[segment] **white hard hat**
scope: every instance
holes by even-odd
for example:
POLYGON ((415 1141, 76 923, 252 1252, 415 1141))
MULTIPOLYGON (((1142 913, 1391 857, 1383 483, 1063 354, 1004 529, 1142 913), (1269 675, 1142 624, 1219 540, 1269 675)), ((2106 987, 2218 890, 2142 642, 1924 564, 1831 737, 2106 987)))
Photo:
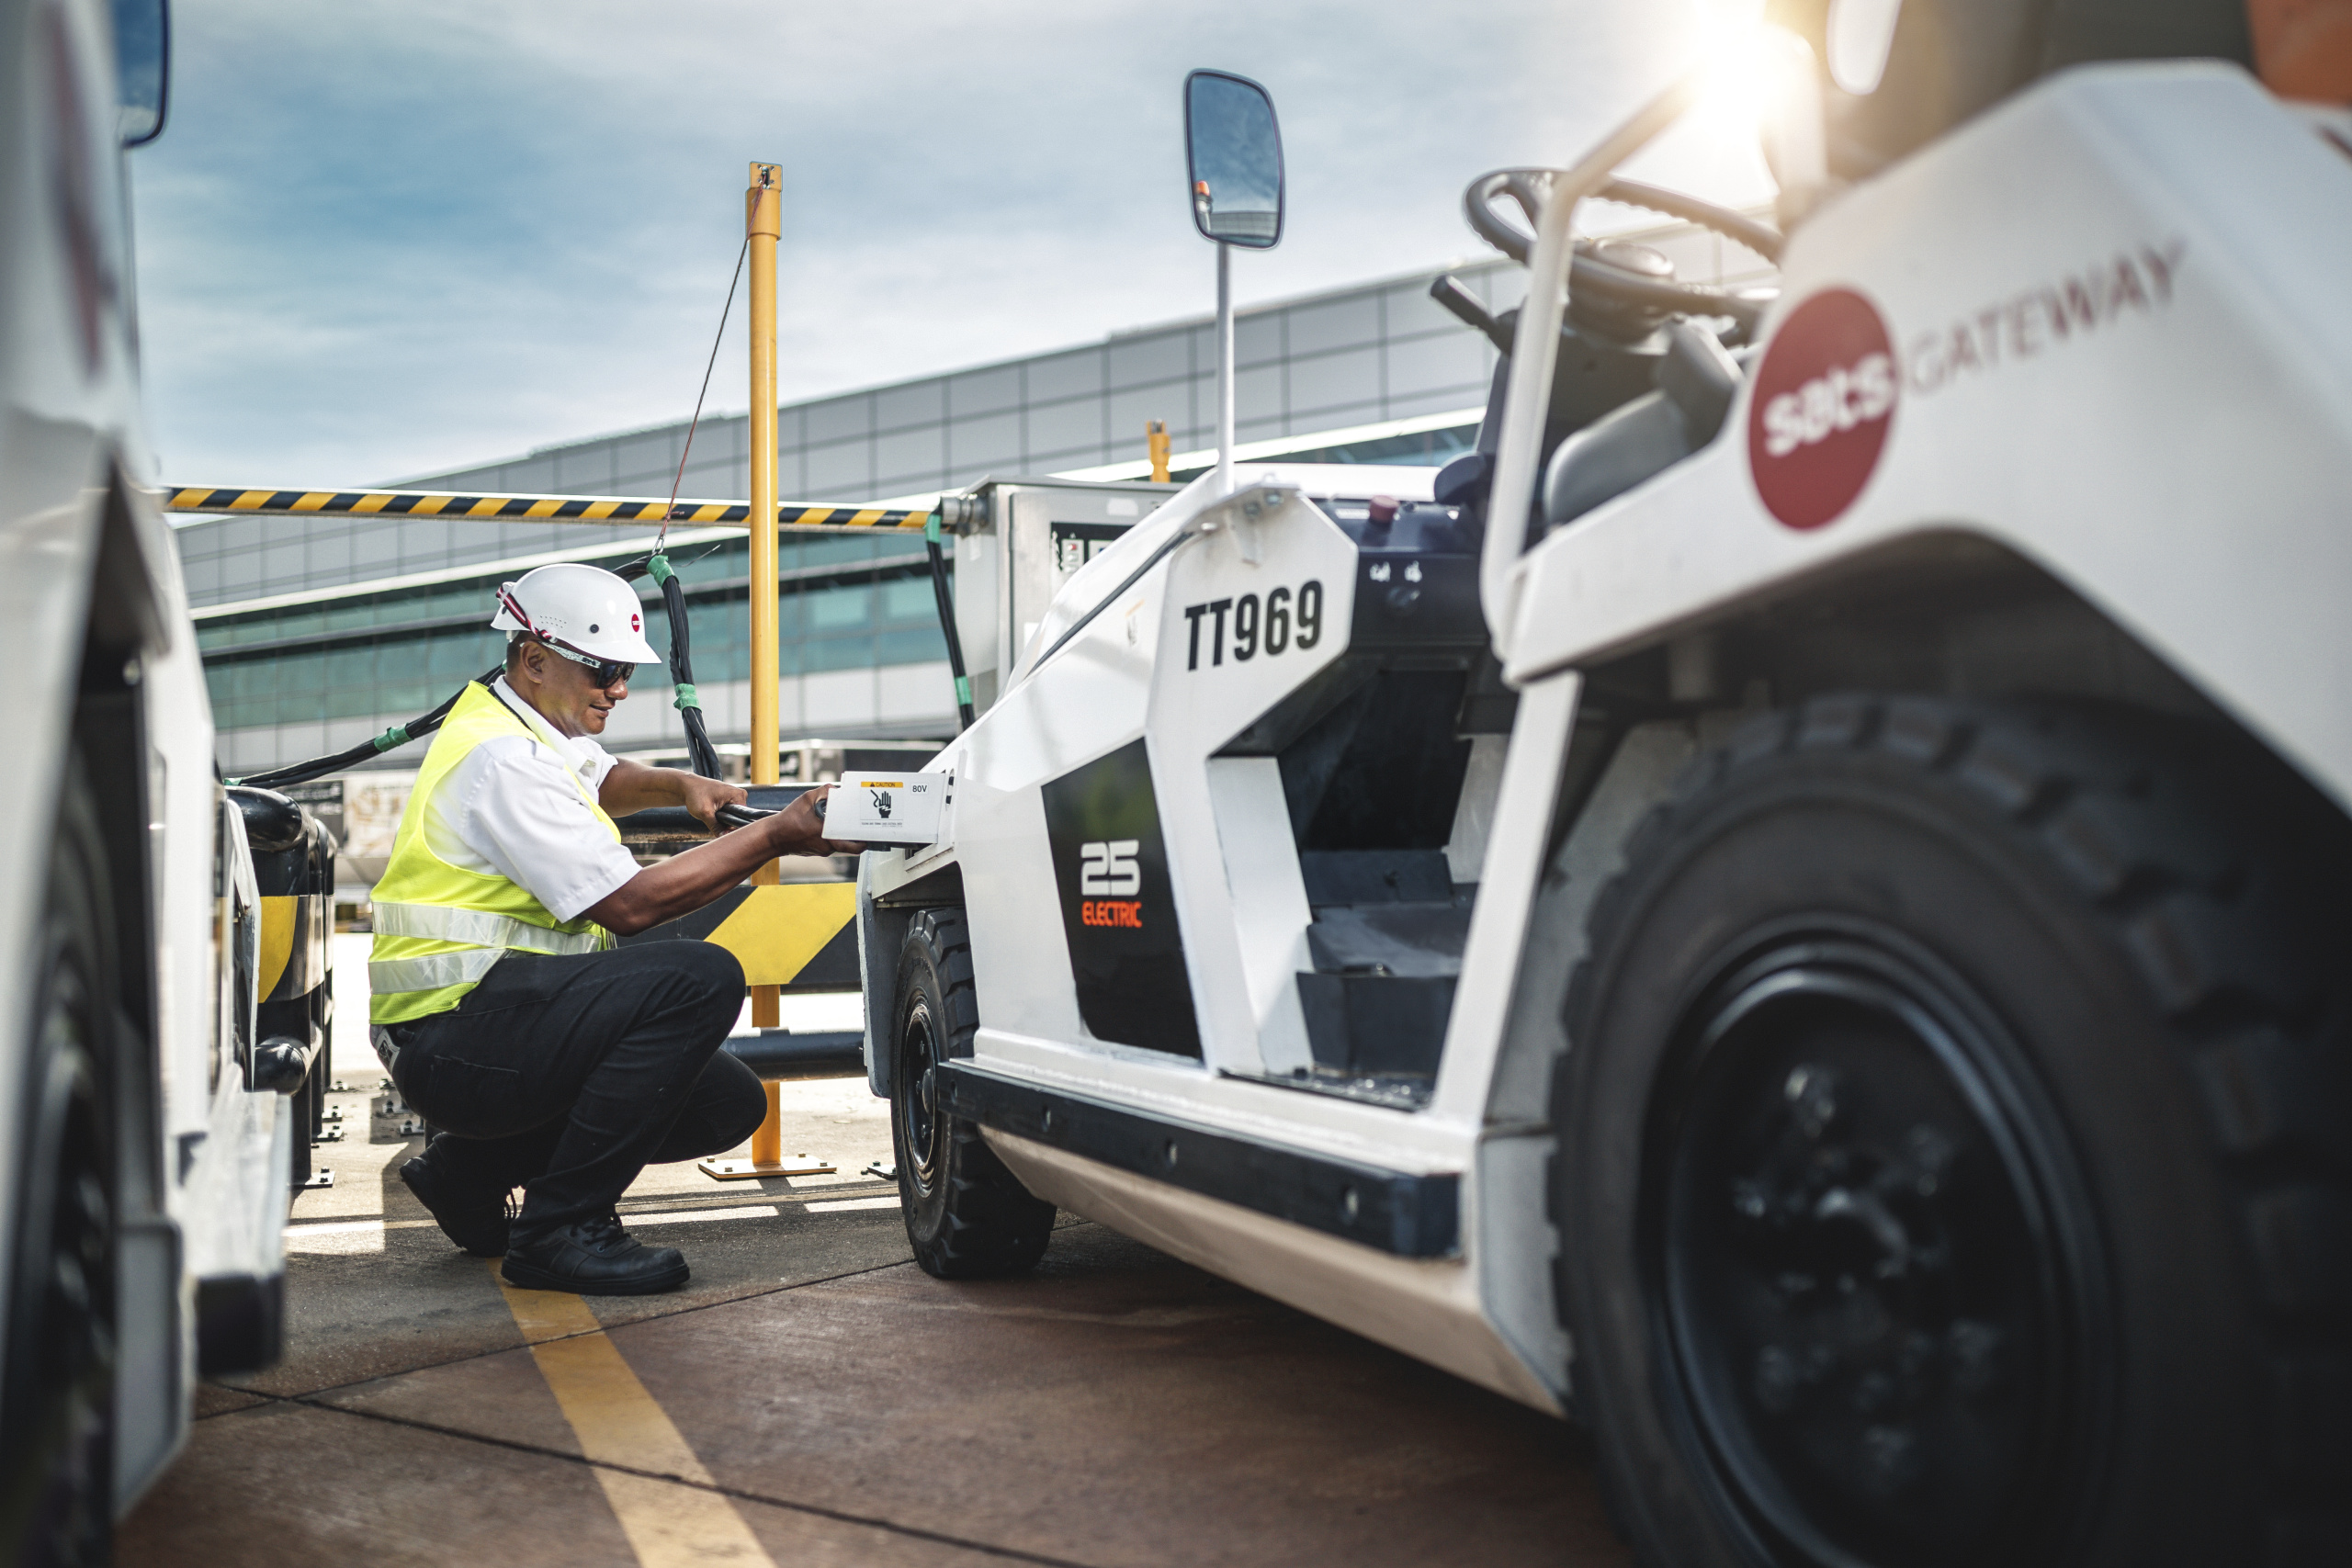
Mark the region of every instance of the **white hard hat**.
POLYGON ((536 639, 600 660, 642 664, 659 664, 662 657, 643 636, 643 608, 634 590, 621 577, 603 569, 582 563, 559 563, 534 569, 516 581, 502 584, 498 592, 500 608, 492 624, 493 629, 525 632, 536 639))

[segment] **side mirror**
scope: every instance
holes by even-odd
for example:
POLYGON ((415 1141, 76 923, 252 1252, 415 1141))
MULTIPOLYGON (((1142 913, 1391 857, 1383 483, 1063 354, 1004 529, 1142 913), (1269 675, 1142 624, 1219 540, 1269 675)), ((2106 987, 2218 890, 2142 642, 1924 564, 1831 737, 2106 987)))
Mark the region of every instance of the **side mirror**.
POLYGON ((123 148, 136 147, 156 140, 164 129, 168 99, 170 31, 168 0, 112 0, 118 81, 119 136, 123 148))
POLYGON ((1190 73, 1185 83, 1185 101, 1189 176, 1196 227, 1204 237, 1218 243, 1253 248, 1272 248, 1279 240, 1283 223, 1284 186, 1279 131, 1270 96, 1260 85, 1231 73, 1205 70, 1190 73))

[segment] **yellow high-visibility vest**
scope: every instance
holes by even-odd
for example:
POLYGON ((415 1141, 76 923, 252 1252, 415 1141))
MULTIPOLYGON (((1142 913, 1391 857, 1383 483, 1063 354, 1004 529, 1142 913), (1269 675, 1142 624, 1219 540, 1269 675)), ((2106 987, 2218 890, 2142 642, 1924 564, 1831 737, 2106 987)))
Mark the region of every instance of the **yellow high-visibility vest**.
MULTIPOLYGON (((585 918, 560 922, 531 893, 503 875, 459 869, 432 853, 423 829, 434 793, 475 747, 495 737, 519 734, 537 738, 524 721, 484 685, 469 682, 433 741, 396 831, 392 853, 373 895, 373 939, 369 967, 371 1024, 403 1022, 454 1009, 506 951, 558 954, 588 953, 612 946, 612 935, 585 918)), ((619 829, 580 779, 565 770, 604 829, 618 842, 619 829)))

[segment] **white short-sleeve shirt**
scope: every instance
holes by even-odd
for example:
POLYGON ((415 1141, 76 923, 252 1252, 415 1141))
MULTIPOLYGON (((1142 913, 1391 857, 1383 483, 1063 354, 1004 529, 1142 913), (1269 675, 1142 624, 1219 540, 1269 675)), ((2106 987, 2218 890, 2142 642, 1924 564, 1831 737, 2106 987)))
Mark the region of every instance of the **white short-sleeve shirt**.
POLYGON ((500 677, 489 688, 532 731, 530 735, 500 735, 477 745, 432 794, 423 826, 427 848, 444 862, 464 870, 503 876, 526 889, 560 920, 570 921, 632 879, 640 868, 628 851, 612 838, 582 795, 594 796, 616 761, 592 739, 563 737, 500 677))

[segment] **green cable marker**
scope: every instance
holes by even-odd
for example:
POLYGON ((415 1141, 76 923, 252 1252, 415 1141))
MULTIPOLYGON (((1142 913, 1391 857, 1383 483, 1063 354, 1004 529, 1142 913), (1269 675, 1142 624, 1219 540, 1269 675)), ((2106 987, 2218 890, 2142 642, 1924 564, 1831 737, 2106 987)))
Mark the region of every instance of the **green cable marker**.
POLYGON ((696 686, 688 682, 679 682, 674 686, 673 707, 679 710, 696 709, 700 708, 696 686))
POLYGON ((411 738, 405 727, 395 726, 389 728, 374 740, 373 744, 378 753, 388 751, 408 743, 411 738))

